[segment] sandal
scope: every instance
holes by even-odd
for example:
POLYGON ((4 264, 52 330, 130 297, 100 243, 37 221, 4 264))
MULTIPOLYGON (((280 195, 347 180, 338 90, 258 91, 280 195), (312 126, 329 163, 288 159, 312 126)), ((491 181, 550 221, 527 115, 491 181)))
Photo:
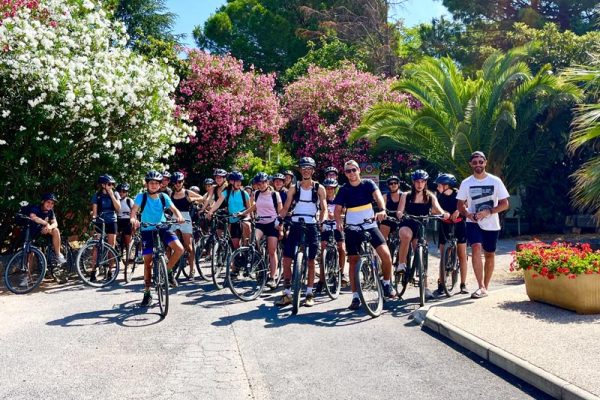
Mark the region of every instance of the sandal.
POLYGON ((471 298, 473 299, 477 299, 482 298, 488 296, 488 293, 480 288, 471 294, 471 298))

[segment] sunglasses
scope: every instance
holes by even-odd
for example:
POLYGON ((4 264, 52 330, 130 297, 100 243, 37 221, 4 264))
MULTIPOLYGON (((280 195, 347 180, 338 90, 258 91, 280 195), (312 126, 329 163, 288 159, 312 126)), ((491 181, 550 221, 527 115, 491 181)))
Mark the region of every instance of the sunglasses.
POLYGON ((481 160, 477 161, 473 161, 472 160, 471 165, 481 165, 485 164, 486 161, 484 160, 481 160))
POLYGON ((307 166, 303 167, 301 167, 301 170, 313 170, 313 167, 307 166))
POLYGON ((397 185, 400 183, 398 182, 391 182, 388 184, 389 186, 393 185, 397 185))
POLYGON ((345 169, 345 173, 353 173, 357 172, 357 169, 355 168, 351 168, 353 169, 345 169))

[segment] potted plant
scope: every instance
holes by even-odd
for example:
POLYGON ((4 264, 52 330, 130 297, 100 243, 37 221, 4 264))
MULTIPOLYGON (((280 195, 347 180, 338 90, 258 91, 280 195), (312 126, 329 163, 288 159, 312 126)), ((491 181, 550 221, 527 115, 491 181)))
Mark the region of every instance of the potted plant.
POLYGON ((531 300, 543 302, 574 311, 580 314, 589 314, 600 313, 600 251, 593 252, 589 244, 573 244, 554 242, 550 244, 537 241, 520 245, 517 251, 513 253, 513 261, 510 266, 511 271, 522 270, 524 275, 527 294, 531 300))

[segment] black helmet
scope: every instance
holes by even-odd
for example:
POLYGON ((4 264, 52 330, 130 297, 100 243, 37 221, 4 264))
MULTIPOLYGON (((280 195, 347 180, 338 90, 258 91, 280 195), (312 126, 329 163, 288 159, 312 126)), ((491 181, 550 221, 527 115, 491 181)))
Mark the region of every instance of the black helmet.
POLYGON ((313 158, 309 157, 302 157, 299 162, 297 166, 301 168, 305 167, 309 167, 316 168, 316 164, 313 158))
POLYGON ((184 173, 178 172, 174 172, 172 176, 172 181, 175 182, 183 181, 185 178, 183 174, 184 173))
POLYGON ((225 169, 218 168, 213 171, 213 176, 217 176, 226 177, 227 175, 227 171, 223 170, 225 169))
POLYGON ((328 178, 323 181, 323 186, 328 187, 336 187, 338 186, 338 182, 336 179, 328 178))
POLYGON ((105 175, 101 175, 98 179, 98 184, 105 184, 110 183, 115 184, 116 182, 112 176, 107 174, 103 174, 105 175))
POLYGON ((147 184, 150 181, 155 181, 162 182, 163 176, 160 172, 152 170, 146 173, 145 180, 147 184))
POLYGON ((116 190, 117 192, 122 191, 128 192, 130 188, 130 185, 127 183, 122 183, 116 186, 116 190))
POLYGON ((399 176, 393 175, 389 177, 388 177, 386 181, 386 182, 388 185, 393 181, 397 182, 399 185, 400 181, 399 176))
POLYGON ((337 168, 332 166, 330 166, 326 168, 324 172, 325 174, 326 175, 333 172, 334 173, 337 175, 339 174, 339 172, 337 168))
POLYGON ((269 176, 265 173, 263 172, 259 172, 253 179, 253 183, 265 182, 269 180, 269 176))
POLYGON ((273 174, 272 179, 273 181, 277 179, 279 179, 283 181, 284 179, 285 181, 285 176, 283 174, 279 173, 278 173, 274 175, 273 174))
POLYGON ((211 178, 206 178, 204 181, 204 185, 213 185, 215 183, 213 179, 211 178))
POLYGON ((58 202, 58 200, 54 193, 46 193, 41 196, 41 202, 50 201, 52 201, 56 203, 58 202))
POLYGON ((412 181, 419 180, 428 180, 429 176, 427 172, 421 169, 419 169, 412 172, 411 177, 412 181))
POLYGON ((435 181, 436 184, 446 184, 452 187, 454 187, 457 185, 457 181, 454 175, 447 173, 442 173, 440 174, 439 174, 435 181))
POLYGON ((171 175, 168 171, 165 171, 162 173, 162 177, 165 178, 169 179, 169 180, 171 179, 171 175))
POLYGON ((242 173, 238 171, 233 171, 229 174, 228 178, 229 180, 238 181, 243 181, 244 179, 244 177, 242 173))

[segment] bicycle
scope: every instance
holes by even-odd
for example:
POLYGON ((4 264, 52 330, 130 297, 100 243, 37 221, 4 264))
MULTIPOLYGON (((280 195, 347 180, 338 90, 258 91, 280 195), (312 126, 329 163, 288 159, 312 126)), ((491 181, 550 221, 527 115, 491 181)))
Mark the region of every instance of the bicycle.
POLYGON ((139 230, 136 230, 132 237, 126 252, 124 272, 124 278, 126 283, 130 283, 133 278, 133 276, 138 265, 143 266, 142 245, 141 234, 140 236, 139 230))
MULTIPOLYGON (((184 248, 184 252, 177 263, 173 269, 173 273, 178 280, 182 273, 186 280, 190 278, 190 273, 185 269, 188 264, 188 258, 190 253, 184 248)), ((195 242, 193 239, 194 236, 192 236, 191 241, 192 250, 192 254, 196 254, 195 247, 195 242)), ((182 244, 184 243, 182 235, 178 230, 176 234, 182 244)), ((185 222, 190 222, 190 220, 185 220, 185 222)), ((197 229, 194 225, 192 229, 197 229)))
POLYGON ((341 288, 342 272, 339 266, 339 253, 333 230, 335 225, 335 221, 324 221, 323 226, 329 226, 332 230, 332 234, 330 235, 325 248, 321 256, 325 278, 325 290, 329 297, 333 300, 337 299, 339 296, 341 288))
POLYGON ((27 221, 24 237, 24 242, 20 249, 13 255, 7 264, 4 271, 4 279, 6 287, 12 292, 16 294, 25 294, 30 292, 40 285, 45 276, 47 265, 47 260, 41 250, 32 244, 33 241, 30 235, 31 231, 31 224, 36 222, 24 214, 16 214, 23 221, 27 221))
POLYGON ((113 283, 116 279, 120 270, 121 256, 117 250, 106 241, 105 222, 101 217, 97 217, 92 221, 92 225, 96 226, 95 222, 101 223, 100 237, 97 239, 93 238, 89 239, 79 251, 76 257, 76 272, 85 284, 94 287, 104 287, 113 283))
POLYGON ((379 258, 370 244, 371 236, 369 232, 363 226, 373 222, 374 218, 367 218, 362 223, 356 224, 346 224, 347 227, 355 227, 347 229, 354 230, 358 230, 362 235, 362 239, 360 247, 359 258, 354 270, 356 287, 361 301, 369 315, 374 318, 380 316, 383 309, 384 298, 382 276, 379 258))
POLYGON ((463 218, 457 218, 456 221, 446 220, 442 220, 443 223, 450 224, 449 229, 448 237, 446 237, 446 243, 444 246, 444 251, 441 257, 440 270, 440 274, 443 278, 441 284, 447 297, 451 297, 458 281, 459 272, 459 265, 457 253, 457 239, 455 235, 455 228, 456 224, 461 222, 463 218))
POLYGON ((210 257, 211 255, 211 276, 213 283, 218 290, 222 289, 226 282, 226 276, 223 276, 223 272, 226 270, 227 262, 232 251, 231 239, 228 228, 229 222, 228 218, 234 216, 229 214, 225 214, 220 217, 223 228, 223 234, 219 236, 216 230, 213 236, 211 233, 211 241, 212 243, 210 257))
POLYGON ((306 282, 308 270, 308 245, 306 242, 307 230, 308 228, 303 217, 307 217, 314 218, 314 215, 295 214, 294 217, 299 217, 298 222, 290 221, 289 224, 293 227, 300 227, 300 234, 294 250, 294 254, 292 276, 292 315, 297 315, 300 306, 300 302, 302 285, 306 282))
MULTIPOLYGON (((403 273, 399 273, 399 278, 402 288, 399 294, 400 298, 404 294, 409 283, 413 283, 414 285, 419 287, 419 302, 420 306, 424 306, 425 302, 425 281, 427 277, 428 265, 428 249, 425 228, 425 223, 432 219, 442 219, 442 215, 434 215, 416 216, 404 214, 403 218, 414 220, 418 225, 417 237, 412 239, 417 239, 417 243, 413 251, 413 258, 412 263, 407 262, 407 270, 403 273)), ((409 249, 413 246, 409 245, 409 249)))

